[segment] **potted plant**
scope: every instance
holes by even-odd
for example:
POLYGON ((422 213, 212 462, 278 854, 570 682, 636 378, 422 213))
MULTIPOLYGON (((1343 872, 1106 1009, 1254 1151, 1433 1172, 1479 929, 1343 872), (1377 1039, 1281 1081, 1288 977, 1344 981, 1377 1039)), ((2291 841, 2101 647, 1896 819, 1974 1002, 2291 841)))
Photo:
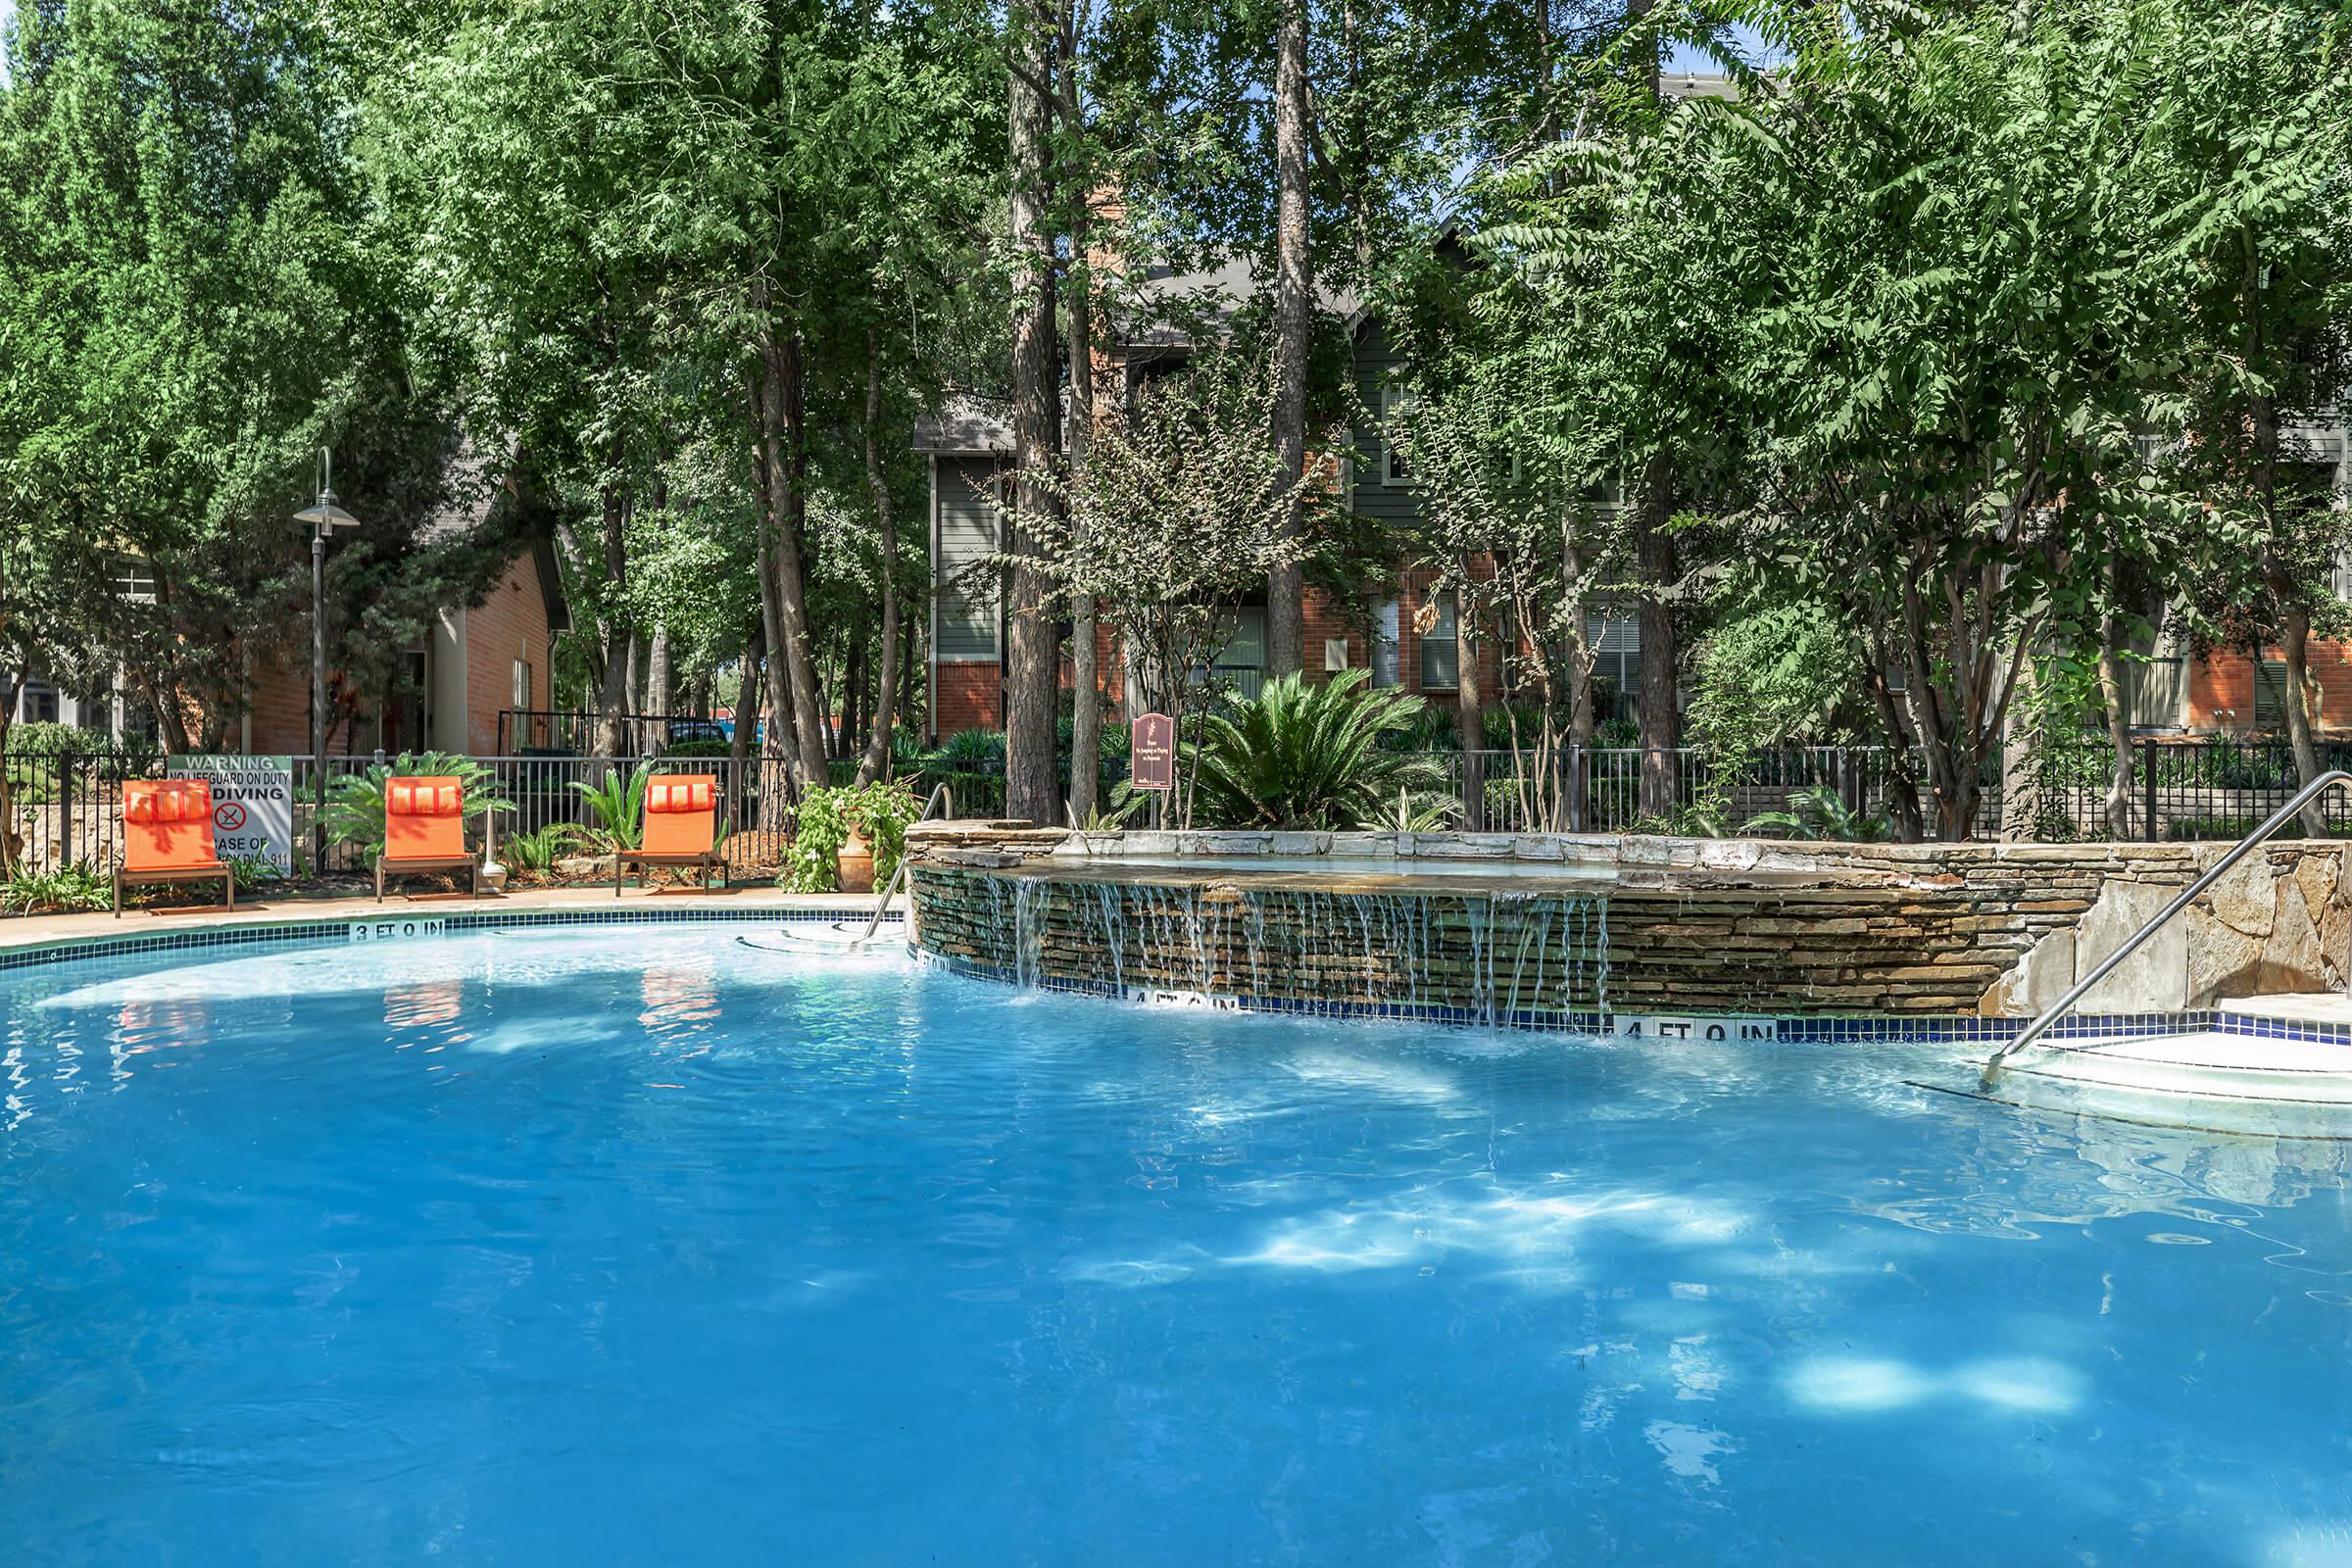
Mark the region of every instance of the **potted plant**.
POLYGON ((864 835, 860 824, 854 816, 847 818, 845 838, 835 857, 837 886, 842 893, 870 893, 874 887, 875 862, 871 845, 864 835))
POLYGON ((920 811, 909 785, 902 781, 877 781, 860 790, 845 787, 821 787, 808 790, 794 810, 792 839, 779 884, 794 892, 868 892, 894 873, 903 851, 905 829, 920 811))

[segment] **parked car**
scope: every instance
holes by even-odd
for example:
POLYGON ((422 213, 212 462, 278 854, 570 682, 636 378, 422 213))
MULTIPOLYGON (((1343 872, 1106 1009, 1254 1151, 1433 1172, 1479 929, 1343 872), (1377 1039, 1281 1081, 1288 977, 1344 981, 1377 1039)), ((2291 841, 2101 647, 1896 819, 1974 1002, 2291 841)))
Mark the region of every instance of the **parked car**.
POLYGON ((691 718, 668 719, 664 744, 666 748, 674 748, 682 743, 695 742, 726 742, 732 739, 732 724, 712 719, 691 718))

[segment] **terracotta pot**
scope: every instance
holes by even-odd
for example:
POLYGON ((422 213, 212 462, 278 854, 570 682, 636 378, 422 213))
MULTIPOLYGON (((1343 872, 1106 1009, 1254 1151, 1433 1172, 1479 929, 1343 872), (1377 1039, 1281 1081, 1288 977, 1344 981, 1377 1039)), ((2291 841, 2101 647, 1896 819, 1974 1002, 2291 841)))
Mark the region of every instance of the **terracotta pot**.
POLYGON ((840 891, 847 893, 871 893, 874 883, 874 860, 870 844, 856 827, 852 827, 844 845, 837 853, 837 880, 840 891))

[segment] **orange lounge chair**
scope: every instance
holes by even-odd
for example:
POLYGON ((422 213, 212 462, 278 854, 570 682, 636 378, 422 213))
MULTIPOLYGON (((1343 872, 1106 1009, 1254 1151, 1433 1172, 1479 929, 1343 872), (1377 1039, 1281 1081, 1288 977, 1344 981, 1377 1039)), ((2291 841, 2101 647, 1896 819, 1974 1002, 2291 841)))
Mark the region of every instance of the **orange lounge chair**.
POLYGON ((375 864, 375 894, 378 902, 383 901, 386 877, 465 870, 469 875, 471 892, 479 896, 480 858, 466 851, 464 842, 464 802, 461 781, 448 775, 388 779, 385 789, 385 846, 375 864))
POLYGON ((113 876, 113 914, 121 917, 124 885, 193 881, 220 877, 224 883, 226 908, 234 910, 234 871, 218 858, 214 833, 214 806, 208 784, 200 780, 130 781, 123 785, 123 860, 113 876))
POLYGON ((726 858, 715 847, 716 779, 709 775, 663 775, 650 779, 645 791, 640 848, 616 853, 615 893, 619 897, 629 865, 698 867, 702 870, 701 886, 708 891, 710 870, 718 870, 722 889, 730 886, 726 858))

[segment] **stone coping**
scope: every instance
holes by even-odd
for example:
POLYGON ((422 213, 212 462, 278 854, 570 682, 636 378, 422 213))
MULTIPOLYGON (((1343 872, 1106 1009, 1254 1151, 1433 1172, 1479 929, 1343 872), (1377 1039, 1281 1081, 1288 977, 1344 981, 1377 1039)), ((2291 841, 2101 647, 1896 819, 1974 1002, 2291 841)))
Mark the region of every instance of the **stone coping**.
MULTIPOLYGON (((793 895, 772 890, 612 896, 610 889, 528 889, 505 896, 388 899, 380 904, 370 897, 286 900, 240 905, 235 911, 200 910, 160 914, 127 911, 120 920, 104 913, 14 917, 0 921, 0 969, 96 956, 237 945, 347 940, 350 926, 361 921, 445 920, 451 932, 511 927, 664 923, 758 923, 762 921, 834 919, 871 915, 875 903, 871 895, 793 895)), ((906 920, 906 901, 895 898, 884 924, 906 920)))
MULTIPOLYGON (((1936 886, 1975 867, 2036 865, 2126 868, 2180 873, 2184 881, 2217 861, 2229 844, 2092 841, 2066 844, 1984 842, 1864 843, 1741 838, 1716 839, 1654 836, 1448 832, 1117 831, 1037 828, 1025 822, 954 820, 922 823, 908 829, 909 852, 920 861, 974 866, 1021 864, 1057 874, 1075 866, 1102 873, 1170 876, 1245 872, 1251 858, 1328 858, 1331 872, 1290 872, 1300 876, 1409 877, 1420 862, 1494 863, 1498 880, 1514 876, 1506 867, 1590 867, 1594 875, 1633 885, 1724 888, 1736 886, 1936 886), (1218 863, 1194 867, 1168 863, 1195 858, 1218 863)), ((2266 849, 2342 851, 2341 840, 2306 841, 2278 838, 2266 849)))

